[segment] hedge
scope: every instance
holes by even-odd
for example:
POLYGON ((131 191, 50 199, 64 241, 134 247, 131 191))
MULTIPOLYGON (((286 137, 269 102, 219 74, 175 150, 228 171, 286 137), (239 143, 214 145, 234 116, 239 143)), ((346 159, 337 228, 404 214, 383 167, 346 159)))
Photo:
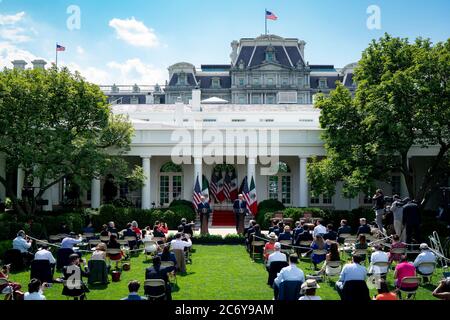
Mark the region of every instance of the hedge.
POLYGON ((178 204, 167 209, 155 209, 147 210, 132 208, 119 208, 112 205, 105 205, 101 207, 97 215, 92 215, 92 221, 94 228, 99 229, 104 224, 114 220, 116 227, 120 229, 125 227, 128 222, 137 221, 141 227, 152 226, 157 221, 163 221, 168 224, 169 229, 174 229, 176 230, 182 218, 185 218, 190 221, 195 220, 196 216, 192 208, 192 205, 188 206, 182 204, 178 204))

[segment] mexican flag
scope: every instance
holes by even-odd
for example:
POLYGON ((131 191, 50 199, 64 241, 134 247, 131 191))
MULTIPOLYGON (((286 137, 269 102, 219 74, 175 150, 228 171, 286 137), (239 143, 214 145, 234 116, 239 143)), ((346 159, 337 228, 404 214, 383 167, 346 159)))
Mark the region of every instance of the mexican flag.
POLYGON ((202 195, 206 197, 207 197, 209 203, 212 200, 209 193, 209 183, 206 177, 203 174, 202 183, 202 195))
POLYGON ((219 176, 217 184, 217 190, 216 197, 218 201, 218 203, 221 203, 225 201, 224 186, 224 178, 222 172, 219 172, 219 176))
POLYGON ((258 205, 257 200, 256 187, 255 182, 253 177, 252 177, 249 190, 249 194, 247 198, 248 200, 248 204, 249 210, 253 215, 256 219, 258 212, 258 205))

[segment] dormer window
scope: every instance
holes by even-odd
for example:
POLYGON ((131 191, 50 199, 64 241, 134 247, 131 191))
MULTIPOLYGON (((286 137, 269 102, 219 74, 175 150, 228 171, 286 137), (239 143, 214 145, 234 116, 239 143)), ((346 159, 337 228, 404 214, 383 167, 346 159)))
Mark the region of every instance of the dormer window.
POLYGON ((265 56, 266 63, 267 62, 275 62, 276 60, 275 50, 274 47, 270 46, 266 49, 265 56))
POLYGON ((213 78, 212 81, 212 88, 221 88, 220 79, 221 78, 213 78))
POLYGON ((319 79, 319 88, 327 88, 327 79, 323 78, 319 79))
POLYGON ((177 84, 180 85, 184 85, 182 86, 186 85, 187 81, 187 75, 184 73, 180 73, 178 77, 178 80, 177 84))

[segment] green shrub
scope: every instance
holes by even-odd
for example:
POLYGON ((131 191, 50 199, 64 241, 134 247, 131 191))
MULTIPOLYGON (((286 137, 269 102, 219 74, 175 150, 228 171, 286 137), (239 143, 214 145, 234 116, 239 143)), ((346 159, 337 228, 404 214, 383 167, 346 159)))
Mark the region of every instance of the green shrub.
POLYGON ((113 199, 112 205, 113 205, 117 208, 132 208, 134 205, 131 201, 125 198, 119 198, 114 200, 113 199))
POLYGON ((285 207, 282 203, 277 200, 272 199, 266 200, 265 200, 259 203, 258 206, 258 214, 256 218, 257 223, 262 227, 260 228, 267 229, 270 225, 270 221, 269 223, 266 219, 266 213, 273 213, 278 211, 282 211, 286 208, 285 207))

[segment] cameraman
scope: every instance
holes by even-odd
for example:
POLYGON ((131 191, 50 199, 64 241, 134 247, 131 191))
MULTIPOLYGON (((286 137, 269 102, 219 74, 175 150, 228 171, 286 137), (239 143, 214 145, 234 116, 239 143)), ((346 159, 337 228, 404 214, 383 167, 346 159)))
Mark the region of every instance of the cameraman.
POLYGON ((374 204, 373 208, 375 212, 376 216, 376 223, 380 232, 384 234, 383 225, 383 217, 385 206, 385 198, 382 190, 378 189, 372 199, 374 204))
POLYGON ((405 229, 403 223, 403 208, 404 204, 401 199, 398 195, 394 195, 393 198, 394 202, 392 204, 390 209, 393 214, 393 221, 395 232, 399 237, 401 242, 405 242, 406 240, 406 234, 405 229))
POLYGON ((433 292, 433 296, 439 299, 444 300, 450 300, 450 278, 446 278, 446 279, 440 281, 439 285, 438 286, 433 292))

